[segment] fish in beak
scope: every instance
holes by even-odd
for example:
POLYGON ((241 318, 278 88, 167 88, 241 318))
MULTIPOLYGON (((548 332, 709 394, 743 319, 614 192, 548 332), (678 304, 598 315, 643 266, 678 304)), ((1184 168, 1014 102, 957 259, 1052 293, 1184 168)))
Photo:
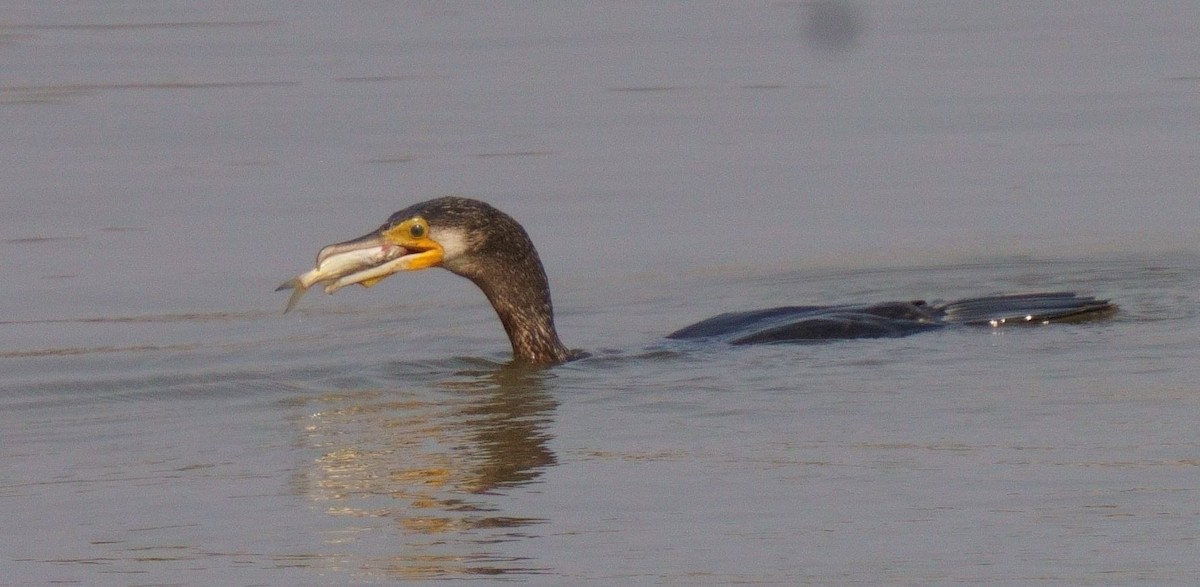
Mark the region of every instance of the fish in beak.
POLYGON ((294 290, 285 308, 284 314, 293 309, 310 287, 319 283, 326 283, 326 292, 330 293, 352 283, 361 283, 365 286, 371 286, 384 276, 373 279, 362 274, 403 256, 408 252, 404 248, 388 242, 378 233, 373 233, 360 238, 323 247, 318 254, 315 268, 281 284, 275 291, 290 289, 294 290))
POLYGON ((326 246, 318 253, 316 267, 280 285, 275 291, 290 289, 294 290, 285 308, 285 313, 294 308, 307 290, 315 284, 324 283, 324 292, 331 294, 348 285, 357 284, 369 287, 396 272, 417 270, 441 265, 444 258, 444 248, 429 237, 429 224, 422 217, 412 217, 399 222, 387 224, 376 231, 356 239, 326 246))

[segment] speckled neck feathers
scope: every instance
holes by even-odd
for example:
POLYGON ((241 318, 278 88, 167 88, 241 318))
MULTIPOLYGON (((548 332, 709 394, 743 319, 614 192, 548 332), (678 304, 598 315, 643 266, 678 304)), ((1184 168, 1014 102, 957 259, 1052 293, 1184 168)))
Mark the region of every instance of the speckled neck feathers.
POLYGON ((443 264, 445 268, 472 281, 481 289, 497 313, 511 342, 515 359, 534 364, 556 364, 569 360, 573 354, 560 341, 554 326, 553 310, 547 277, 537 252, 525 230, 514 219, 484 202, 462 198, 448 197, 432 200, 397 213, 393 218, 422 215, 430 222, 431 237, 437 240, 461 240, 461 250, 452 256, 448 254, 443 264))

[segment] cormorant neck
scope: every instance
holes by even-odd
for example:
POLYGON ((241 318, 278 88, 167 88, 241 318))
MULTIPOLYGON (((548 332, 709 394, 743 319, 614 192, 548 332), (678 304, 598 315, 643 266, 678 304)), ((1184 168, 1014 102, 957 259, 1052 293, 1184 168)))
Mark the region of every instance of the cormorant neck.
POLYGON ((558 338, 558 331, 554 329, 554 311, 545 274, 539 262, 537 271, 521 271, 528 281, 505 278, 498 280, 473 280, 492 304, 512 344, 512 358, 522 362, 537 365, 557 365, 571 358, 571 353, 558 338), (538 280, 534 280, 533 275, 539 276, 538 280))
POLYGON ((538 365, 552 365, 568 361, 573 354, 561 342, 555 329, 552 304, 547 280, 540 262, 535 256, 531 263, 522 268, 509 267, 498 276, 487 272, 471 279, 483 292, 495 310, 509 338, 515 360, 538 365))
POLYGON ((548 281, 537 251, 524 228, 508 215, 482 202, 458 198, 443 198, 432 202, 438 204, 437 218, 430 218, 431 224, 444 223, 434 235, 444 240, 445 251, 444 268, 469 279, 481 289, 497 313, 510 340, 515 360, 536 365, 551 365, 571 360, 575 355, 562 344, 556 333, 548 281))

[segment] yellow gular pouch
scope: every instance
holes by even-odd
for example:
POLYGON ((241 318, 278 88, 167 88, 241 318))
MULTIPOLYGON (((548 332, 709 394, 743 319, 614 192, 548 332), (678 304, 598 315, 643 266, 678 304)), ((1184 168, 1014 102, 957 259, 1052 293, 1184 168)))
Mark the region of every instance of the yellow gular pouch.
MULTIPOLYGON (((408 250, 417 252, 402 257, 403 265, 398 269, 406 271, 412 271, 440 266, 444 259, 444 250, 441 244, 430 238, 429 224, 423 217, 417 216, 401 222, 383 231, 384 238, 389 242, 408 250)), ((384 277, 367 279, 361 283, 368 288, 384 277)))

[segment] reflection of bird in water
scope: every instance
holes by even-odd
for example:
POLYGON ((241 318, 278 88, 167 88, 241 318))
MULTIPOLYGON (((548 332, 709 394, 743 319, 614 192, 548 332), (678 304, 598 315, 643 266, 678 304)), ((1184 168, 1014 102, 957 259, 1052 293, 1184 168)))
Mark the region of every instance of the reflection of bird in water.
POLYGON ((303 443, 322 454, 294 475, 292 488, 346 523, 326 529, 333 546, 357 540, 359 554, 372 550, 361 545, 373 539, 385 544, 386 558, 370 557, 355 563, 351 554, 337 560, 338 566, 361 566, 360 572, 404 579, 429 579, 536 572, 524 558, 508 556, 495 546, 546 520, 507 514, 489 496, 531 483, 557 462, 548 442, 556 403, 546 390, 546 373, 511 365, 498 365, 484 361, 444 362, 456 372, 451 377, 439 372, 432 379, 406 372, 396 387, 386 379, 363 390, 340 390, 295 401, 296 419, 302 423, 303 443))
MULTIPOLYGON (((392 215, 379 229, 360 238, 322 248, 316 268, 282 285, 279 289, 294 288, 289 310, 309 286, 324 282, 327 294, 354 283, 370 286, 393 273, 440 266, 473 281, 490 301, 505 328, 518 361, 542 365, 557 364, 582 355, 563 346, 555 329, 548 282, 537 252, 524 229, 510 216, 483 202, 459 197, 444 197, 413 205, 392 215)), ((854 338, 894 337, 955 324, 979 324, 996 326, 1012 323, 1041 323, 1087 319, 1111 314, 1116 308, 1106 300, 1062 292, 983 297, 933 305, 920 301, 838 306, 792 306, 719 315, 669 334, 672 339, 715 339, 737 344, 793 342, 854 338)))

